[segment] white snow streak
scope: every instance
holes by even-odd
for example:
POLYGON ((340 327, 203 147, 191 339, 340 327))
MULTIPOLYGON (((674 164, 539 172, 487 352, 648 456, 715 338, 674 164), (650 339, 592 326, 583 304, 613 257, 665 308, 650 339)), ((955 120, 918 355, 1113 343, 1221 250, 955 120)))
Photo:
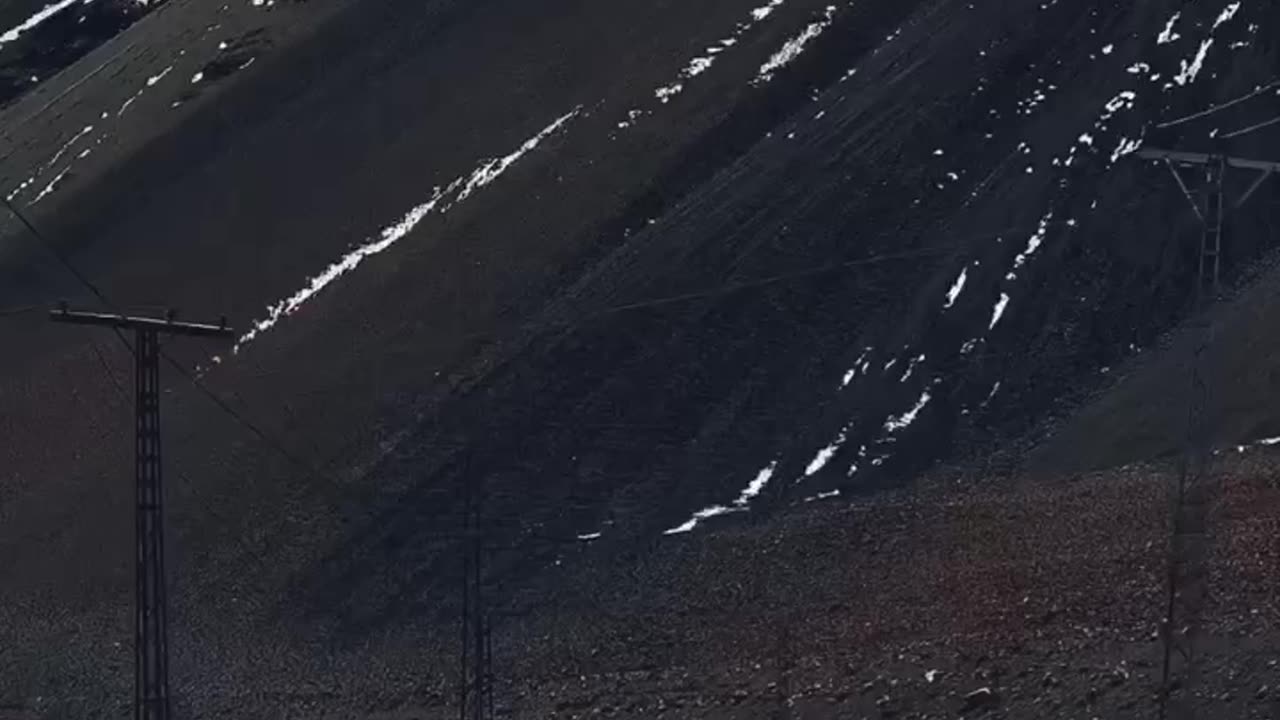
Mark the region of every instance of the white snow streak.
POLYGON ((962 269, 960 273, 947 293, 947 298, 943 309, 948 309, 952 307, 964 288, 967 278, 967 267, 962 269))
POLYGON ((17 40, 22 34, 36 27, 68 7, 74 4, 80 0, 61 0, 46 6, 23 22, 0 35, 0 47, 17 40))
POLYGON ((1208 52, 1215 40, 1211 37, 1205 39, 1201 44, 1197 53, 1190 63, 1185 60, 1180 61, 1181 65, 1181 71, 1172 79, 1180 86, 1184 86, 1195 80, 1202 68, 1208 52))
POLYGON ((926 359, 926 354, 920 354, 920 355, 910 360, 907 368, 898 382, 906 382, 912 375, 917 366, 926 359))
POLYGON ((759 471, 757 475, 739 495, 730 506, 720 505, 714 505, 698 511, 688 520, 682 524, 664 531, 664 535, 674 535, 688 532, 695 528, 700 521, 729 513, 746 511, 751 500, 760 494, 773 476, 777 466, 777 460, 759 471))
POLYGON ((1046 236, 1049 224, 1053 216, 1053 212, 1049 211, 1040 219, 1037 230, 1029 239, 1026 248, 1014 258, 1014 269, 1022 267, 1029 258, 1039 248, 1046 236))
POLYGON ((71 170, 71 166, 69 165, 52 179, 40 193, 31 201, 30 206, 39 202, 54 191, 58 185, 71 170))
POLYGON ((671 98, 680 93, 683 89, 683 83, 677 82, 670 85, 659 88, 655 90, 655 97, 664 104, 669 102, 671 98))
POLYGON ((1143 138, 1131 139, 1123 136, 1119 144, 1111 156, 1111 162, 1113 164, 1121 158, 1135 152, 1142 147, 1143 138))
POLYGON ((1176 23, 1180 18, 1181 14, 1180 11, 1175 13, 1169 19, 1166 25, 1162 31, 1157 37, 1157 44, 1168 44, 1180 39, 1181 36, 1175 32, 1174 27, 1176 23))
MULTIPOLYGON (((756 24, 768 18, 776 8, 784 4, 787 0, 772 0, 767 5, 751 10, 751 20, 739 24, 733 34, 720 40, 706 49, 706 55, 692 58, 679 73, 674 81, 654 90, 654 96, 661 104, 667 104, 684 90, 686 81, 704 73, 711 68, 719 54, 738 43, 740 38, 756 24)), ((624 123, 619 123, 619 128, 624 129, 634 123, 635 117, 631 117, 624 123)))
POLYGON ((842 379, 841 388, 845 387, 855 378, 859 371, 866 372, 866 358, 871 352, 873 348, 869 346, 864 349, 862 354, 855 360, 854 364, 844 375, 842 379))
POLYGON ((989 325, 989 330, 993 329, 1002 317, 1010 299, 1008 294, 1002 292, 1000 298, 994 307, 992 318, 989 325))
POLYGON ((807 466, 804 473, 804 477, 809 477, 821 470, 830 460, 847 438, 843 430, 837 440, 830 445, 820 450, 807 466))
POLYGON ((784 4, 785 0, 771 0, 767 5, 751 10, 752 19, 757 22, 765 19, 778 7, 784 4))
POLYGON ((919 412, 927 405, 931 398, 928 390, 925 390, 915 405, 906 412, 899 416, 895 417, 891 417, 886 420, 883 427, 886 432, 893 433, 905 428, 912 424, 917 417, 919 412))
POLYGON ((833 4, 826 7, 823 19, 810 24, 797 36, 789 40, 760 67, 757 77, 753 83, 758 84, 770 81, 776 72, 793 61, 802 53, 809 42, 816 38, 832 24, 837 8, 833 4))
POLYGON ((37 176, 45 172, 58 162, 69 149, 80 139, 94 130, 94 125, 86 125, 61 146, 57 152, 47 161, 41 167, 36 173, 37 176))
POLYGON ((369 257, 383 252, 405 237, 427 216, 439 208, 442 213, 466 199, 477 190, 489 185, 507 170, 580 113, 580 107, 554 121, 507 156, 488 160, 481 164, 467 178, 459 177, 443 190, 437 187, 429 200, 411 209, 396 222, 384 228, 376 240, 369 240, 331 264, 319 274, 309 279, 302 289, 268 307, 266 317, 255 322, 253 328, 240 338, 233 349, 233 354, 296 311, 327 286, 353 270, 369 257), (449 197, 455 190, 457 195, 450 201, 449 197))
POLYGON ((1230 4, 1223 10, 1215 21, 1212 30, 1216 30, 1218 27, 1234 18, 1241 6, 1241 2, 1237 1, 1230 4))

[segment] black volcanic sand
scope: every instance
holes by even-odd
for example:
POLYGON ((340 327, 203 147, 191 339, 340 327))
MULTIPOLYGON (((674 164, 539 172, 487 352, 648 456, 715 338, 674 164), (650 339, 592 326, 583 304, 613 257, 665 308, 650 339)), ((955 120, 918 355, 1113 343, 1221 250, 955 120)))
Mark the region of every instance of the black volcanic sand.
MULTIPOLYGON (((747 17, 752 3, 464 2, 355 5, 271 52, 164 129, 82 179, 36 218, 119 307, 179 306, 188 317, 225 313, 244 328, 271 304, 484 159, 504 156, 575 107, 580 113, 496 180, 349 274, 238 354, 178 341, 169 350, 186 367, 224 357, 205 377, 207 387, 273 439, 266 442, 169 371, 165 397, 175 689, 183 717, 437 717, 449 712, 457 667, 458 530, 463 484, 482 494, 504 707, 517 717, 631 716, 750 717, 957 713, 963 694, 1025 669, 1020 687, 1088 667, 1059 700, 1082 714, 1125 662, 1111 717, 1150 709, 1151 625, 1159 607, 1164 468, 1068 482, 1069 473, 1169 452, 1177 427, 1128 456, 1084 431, 1079 449, 1042 450, 1034 475, 1019 475, 1029 449, 1111 382, 1111 367, 1133 367, 1189 315, 1196 227, 1168 172, 1128 158, 1105 170, 1120 138, 1268 82, 1277 67, 1276 11, 1255 4, 1221 27, 1198 82, 1166 92, 1125 69, 1142 59, 1167 78, 1190 56, 1221 8, 1186 9, 1181 42, 1158 46, 1154 38, 1179 3, 864 2, 839 9, 830 28, 768 83, 750 83, 775 50, 823 15, 823 2, 788 2, 664 105, 652 93, 747 17), (661 534, 705 506, 732 503, 764 465, 777 470, 750 513, 708 520, 687 537, 661 534), (911 673, 911 704, 863 675, 881 661, 884 681, 911 673), (1038 658, 988 676, 978 674, 1015 644, 1038 658), (775 672, 778 657, 843 664, 806 675, 775 672), (1137 108, 1095 126, 1109 99, 1134 88, 1137 108), (1036 254, 1014 266, 1050 206, 1055 214, 1036 254), (945 663, 942 685, 890 663, 945 663), (930 399, 903 431, 883 432, 928 390, 930 399), (844 435, 825 465, 799 484, 818 451, 844 435), (1099 148, 1061 164, 1085 131, 1099 148), (946 310, 945 293, 963 266, 969 282, 946 310), (861 356, 869 367, 840 392, 842 376, 861 356), (845 499, 809 505, 803 498, 838 488, 845 499), (1000 293, 1011 297, 1000 323, 987 330, 1000 293), (800 704, 800 676, 825 688, 800 704), (715 714, 690 698, 724 692, 715 714), (620 129, 633 107, 653 112, 620 129)), ((48 325, 31 314, 4 319, 1 397, 0 702, 47 718, 122 714, 130 696, 129 432, 128 359, 113 337, 48 325)), ((12 234, 0 286, 0 309, 87 295, 35 247, 12 234)), ((1269 185, 1234 222, 1227 281, 1240 284, 1275 241, 1276 185, 1269 185)), ((1242 668, 1276 647, 1245 599, 1220 609, 1214 645, 1242 668), (1255 646, 1229 640, 1255 630, 1255 646)), ((1159 136, 1159 143, 1204 150, 1211 127, 1239 128, 1275 113, 1273 94, 1159 136)), ((1184 413, 1177 389, 1107 412, 1109 421, 1184 413)), ((1055 716, 1041 705, 1002 701, 970 709, 1014 717, 1055 716)), ((1264 132, 1232 144, 1232 152, 1265 154, 1278 137, 1264 132)), ((221 73, 206 55, 182 71, 221 73)), ((1258 402, 1249 430, 1275 417, 1258 402)))

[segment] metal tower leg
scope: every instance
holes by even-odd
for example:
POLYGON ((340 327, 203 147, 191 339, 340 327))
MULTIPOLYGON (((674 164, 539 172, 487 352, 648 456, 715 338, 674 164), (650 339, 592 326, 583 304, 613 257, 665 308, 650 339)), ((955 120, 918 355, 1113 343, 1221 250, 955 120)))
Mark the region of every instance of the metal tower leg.
POLYGON ((1220 292, 1220 265, 1224 216, 1224 193, 1225 159, 1221 157, 1215 157, 1205 165, 1206 173, 1204 188, 1204 210, 1202 214, 1203 228, 1199 274, 1199 291, 1201 300, 1216 297, 1220 292))
POLYGON ((167 720, 171 716, 168 676, 167 633, 163 538, 163 500, 161 476, 161 451, 159 405, 159 361, 158 334, 155 329, 139 328, 136 332, 136 498, 135 521, 136 540, 135 693, 135 720, 167 720))

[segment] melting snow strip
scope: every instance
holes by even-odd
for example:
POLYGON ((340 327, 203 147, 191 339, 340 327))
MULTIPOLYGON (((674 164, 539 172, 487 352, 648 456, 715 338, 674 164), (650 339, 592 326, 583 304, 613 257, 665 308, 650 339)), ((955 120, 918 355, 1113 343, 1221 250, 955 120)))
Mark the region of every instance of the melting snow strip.
MULTIPOLYGON (((787 0, 771 0, 766 5, 750 10, 750 20, 738 24, 735 31, 730 35, 714 43, 705 50, 706 54, 692 58, 677 74, 676 78, 669 83, 654 90, 654 96, 660 103, 667 104, 684 90, 687 81, 704 73, 712 67, 718 55, 737 44, 743 35, 773 14, 774 10, 784 4, 787 0)), ((620 129, 630 127, 643 112, 638 110, 631 110, 627 120, 617 124, 620 129)))
POLYGON ((71 170, 71 166, 68 165, 52 179, 40 193, 33 199, 29 205, 34 205, 42 200, 54 191, 58 185, 71 170))
MULTIPOLYGON (((1040 220, 1036 232, 1028 239, 1028 243, 1025 249, 1015 257, 1013 265, 1014 270, 1020 269, 1039 248, 1047 235, 1048 227, 1053 217, 1053 211, 1049 210, 1040 220)), ((1016 276, 1012 270, 1006 276, 1006 280, 1013 280, 1016 276)))
POLYGON ((703 520, 730 513, 747 511, 751 500, 760 494, 771 479, 777 467, 777 460, 759 471, 757 475, 739 495, 730 506, 720 505, 714 505, 695 512, 691 518, 684 523, 664 531, 664 535, 672 535, 684 533, 691 531, 703 520))
POLYGON ((808 43, 823 33, 833 22, 837 7, 833 5, 828 5, 825 10, 823 18, 810 24, 797 36, 789 40, 761 66, 752 84, 761 84, 770 81, 777 71, 794 61, 804 50, 808 43))
POLYGON ((926 389, 913 407, 901 415, 896 417, 892 416, 886 420, 883 427, 886 432, 892 434, 907 427, 913 423, 917 417, 919 412, 926 406, 931 399, 930 393, 926 389))
POLYGON ((847 387, 852 380, 857 376, 859 372, 865 374, 868 365, 867 356, 872 352, 873 348, 869 346, 864 349, 862 354, 855 360, 853 366, 847 370, 842 379, 841 388, 847 387))
POLYGON ((376 239, 370 239, 331 264, 321 273, 311 278, 302 289, 268 307, 266 317, 255 322, 251 330, 240 338, 233 349, 233 354, 287 317, 291 315, 327 286, 356 268, 367 258, 385 251, 409 234, 423 219, 439 208, 440 213, 446 212, 456 204, 463 201, 476 191, 490 184, 517 162, 535 149, 547 138, 558 131, 582 111, 579 107, 557 119, 508 155, 483 162, 467 177, 459 177, 443 190, 436 188, 431 198, 410 210, 394 223, 384 228, 376 239), (456 196, 450 202, 447 197, 456 192, 456 196))
POLYGON ((1181 12, 1179 11, 1173 14, 1167 22, 1163 30, 1157 36, 1157 44, 1168 44, 1180 39, 1181 36, 1174 30, 1175 25, 1181 16, 1181 12))
POLYGON ((1006 293, 1002 292, 1000 297, 993 309, 993 313, 988 330, 992 330, 1001 319, 1010 300, 1010 296, 1006 293))
POLYGON ((961 269, 959 274, 947 293, 944 309, 948 309, 952 307, 957 299, 960 295, 965 285, 967 277, 967 267, 961 269))
POLYGON ((15 41, 23 34, 31 30, 80 0, 60 0, 57 2, 49 4, 23 22, 0 35, 0 47, 15 41))

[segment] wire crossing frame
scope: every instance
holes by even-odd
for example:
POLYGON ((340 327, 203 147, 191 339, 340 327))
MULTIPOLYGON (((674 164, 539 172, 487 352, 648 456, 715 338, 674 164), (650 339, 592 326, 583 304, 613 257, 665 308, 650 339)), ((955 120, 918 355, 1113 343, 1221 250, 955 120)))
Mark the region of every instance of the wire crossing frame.
POLYGON ((172 716, 172 700, 169 687, 167 601, 164 554, 164 532, 159 373, 160 359, 160 334, 234 340, 234 334, 223 319, 218 325, 178 322, 172 313, 165 319, 90 312, 72 312, 65 305, 49 314, 54 322, 134 331, 136 437, 135 444, 136 491, 135 504, 135 720, 169 720, 172 716))

